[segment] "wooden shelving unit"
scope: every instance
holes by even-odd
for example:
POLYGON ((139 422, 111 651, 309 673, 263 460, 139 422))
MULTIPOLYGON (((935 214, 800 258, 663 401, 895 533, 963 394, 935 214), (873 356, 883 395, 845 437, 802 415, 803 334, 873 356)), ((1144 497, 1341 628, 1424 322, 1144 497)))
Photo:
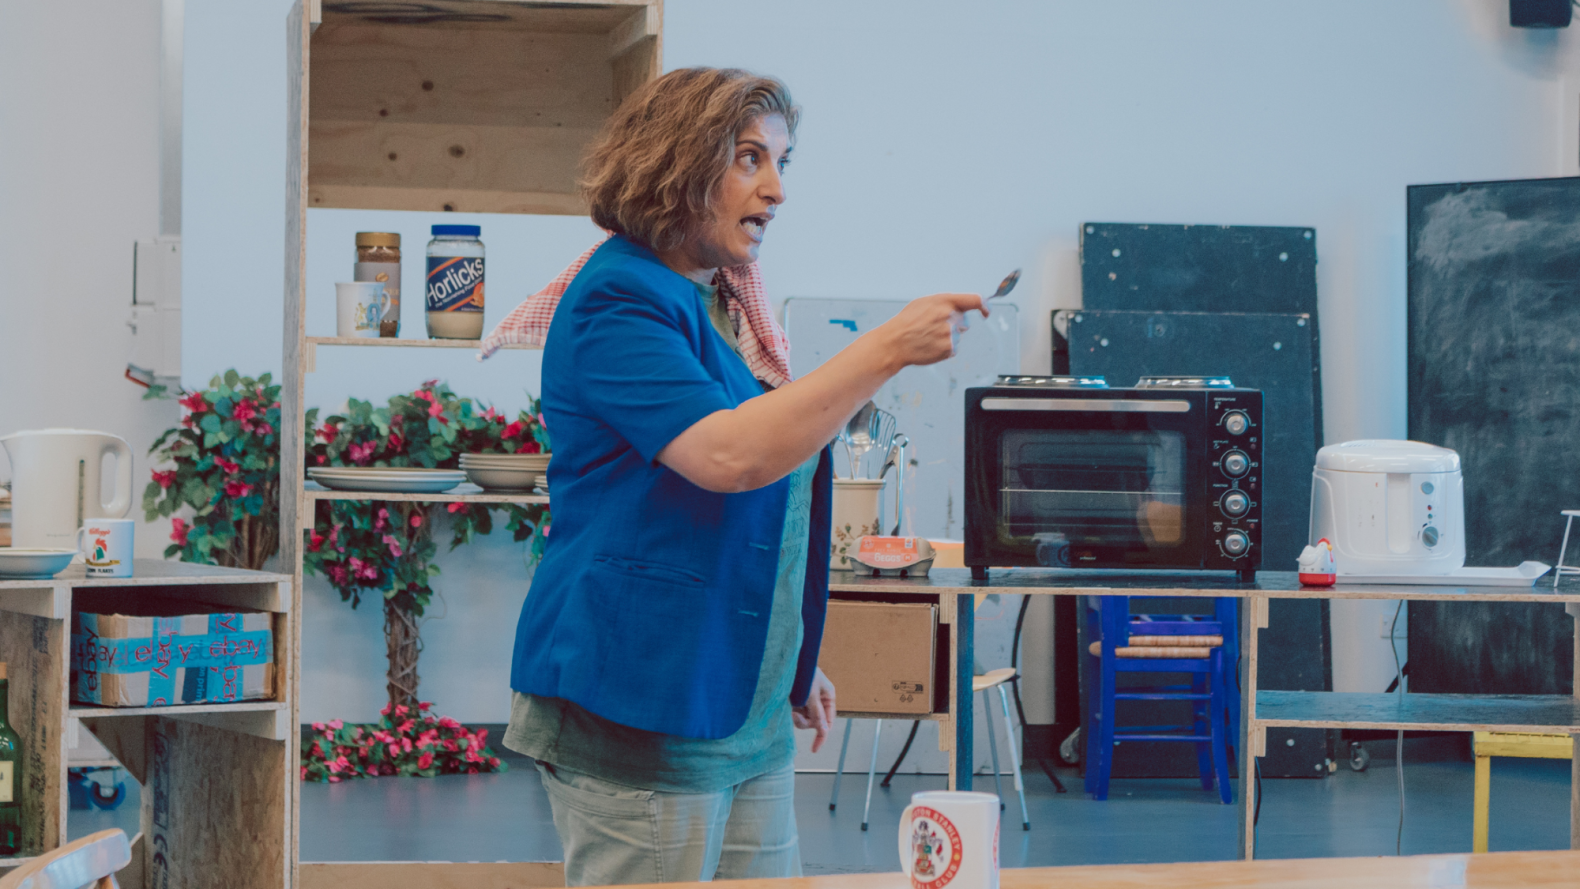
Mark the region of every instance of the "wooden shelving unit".
POLYGON ((232 885, 279 886, 291 870, 288 811, 295 784, 293 713, 295 673, 291 578, 285 575, 154 560, 136 560, 132 579, 87 579, 82 565, 73 565, 51 580, 0 580, 0 649, 8 663, 12 723, 24 743, 23 856, 0 860, 0 868, 11 867, 65 844, 68 803, 66 775, 68 751, 80 730, 90 731, 143 787, 140 834, 134 839, 132 864, 119 875, 123 887, 232 885), (90 590, 101 600, 108 591, 134 605, 138 597, 151 594, 203 604, 274 613, 275 700, 143 708, 73 706, 70 699, 70 621, 75 595, 90 590))
MULTIPOLYGON (((306 335, 306 302, 334 297, 305 291, 308 208, 583 215, 587 210, 576 189, 576 172, 586 145, 622 99, 660 72, 663 0, 429 0, 419 5, 298 1, 288 17, 288 92, 285 332, 282 390, 282 480, 281 516, 281 557, 292 573, 292 638, 299 638, 303 533, 319 500, 400 500, 426 502, 548 503, 538 494, 489 494, 469 484, 445 494, 395 494, 330 491, 304 481, 304 375, 313 372, 318 347, 479 349, 476 340, 360 339, 306 335)), ((352 871, 381 885, 450 885, 443 868, 371 863, 333 865, 336 882, 352 871)), ((286 814, 291 868, 286 885, 302 885, 298 840, 298 786, 293 781, 286 814)), ((523 885, 541 885, 544 878, 528 865, 503 865, 523 885)), ((300 720, 293 695, 287 717, 293 727, 300 720)), ((329 865, 320 865, 312 880, 329 880, 329 865)))

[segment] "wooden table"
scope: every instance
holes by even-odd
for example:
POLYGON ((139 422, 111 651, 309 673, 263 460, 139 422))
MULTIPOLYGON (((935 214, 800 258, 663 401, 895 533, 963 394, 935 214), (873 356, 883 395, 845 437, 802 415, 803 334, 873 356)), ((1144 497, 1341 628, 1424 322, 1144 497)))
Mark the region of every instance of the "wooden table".
MULTIPOLYGON (((1345 585, 1328 588, 1301 587, 1294 572, 1260 572, 1256 582, 1240 584, 1230 574, 1116 574, 1035 569, 995 569, 988 580, 973 582, 968 569, 937 569, 924 579, 861 578, 841 571, 831 575, 830 594, 907 594, 938 599, 941 614, 951 622, 949 714, 937 716, 951 750, 949 787, 971 789, 973 722, 971 679, 974 595, 984 593, 1104 596, 1242 598, 1240 684, 1242 692, 1241 737, 1237 748, 1241 777, 1254 773, 1256 758, 1265 754, 1267 727, 1537 732, 1580 736, 1580 682, 1574 696, 1536 695, 1473 695, 1258 691, 1258 634, 1267 625, 1268 603, 1273 598, 1412 600, 1508 602, 1563 602, 1572 618, 1580 613, 1580 578, 1566 576, 1555 591, 1549 578, 1531 587, 1472 587, 1393 585, 1345 585)), ((1240 846, 1243 858, 1255 858, 1255 782, 1240 781, 1240 846)), ((1571 801, 1571 848, 1580 849, 1580 767, 1575 767, 1571 801)), ((1576 633, 1575 674, 1580 677, 1580 635, 1576 633)))
MULTIPOLYGON (((1493 889, 1580 885, 1580 852, 1562 851, 1395 857, 1309 859, 1006 869, 1001 872, 1000 889, 1242 889, 1277 887, 1308 889, 1339 887, 1346 889, 1451 889, 1493 889)), ((735 889, 910 889, 909 879, 897 873, 847 874, 790 879, 744 880, 728 884, 735 889)), ((663 884, 671 889, 700 889, 707 884, 663 884)))

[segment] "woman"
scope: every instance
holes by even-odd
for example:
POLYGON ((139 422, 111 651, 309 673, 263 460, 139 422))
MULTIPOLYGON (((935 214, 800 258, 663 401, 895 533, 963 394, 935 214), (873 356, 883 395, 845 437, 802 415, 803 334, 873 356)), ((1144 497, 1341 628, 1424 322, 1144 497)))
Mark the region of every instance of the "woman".
POLYGON ((816 730, 812 750, 821 747, 835 716, 835 689, 815 666, 827 595, 832 440, 854 412, 902 367, 947 359, 965 311, 983 307, 975 294, 940 294, 917 300, 805 378, 774 387, 789 375, 752 374, 767 336, 717 289, 721 269, 750 266, 785 195, 782 178, 799 113, 781 83, 737 70, 696 69, 672 71, 627 98, 590 150, 584 187, 596 224, 613 233, 578 272, 555 310, 543 357, 543 410, 556 444, 550 475, 555 498, 552 537, 523 608, 512 675, 513 708, 504 744, 536 759, 565 851, 568 886, 800 875, 793 807, 793 726, 816 730))

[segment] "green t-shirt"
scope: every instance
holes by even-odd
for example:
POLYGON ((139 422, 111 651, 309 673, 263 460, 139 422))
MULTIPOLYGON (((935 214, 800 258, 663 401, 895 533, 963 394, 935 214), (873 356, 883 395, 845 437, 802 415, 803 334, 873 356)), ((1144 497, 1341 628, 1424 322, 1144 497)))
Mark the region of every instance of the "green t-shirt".
MULTIPOLYGON (((815 455, 791 473, 785 519, 763 659, 748 716, 740 730, 723 739, 692 739, 635 729, 606 720, 569 701, 513 693, 512 714, 502 743, 513 750, 560 767, 631 787, 681 793, 700 793, 720 790, 781 767, 794 759, 794 738, 789 699, 802 639, 801 609, 808 551, 812 484, 820 455, 815 455)), ((708 305, 710 320, 732 349, 737 343, 728 315, 712 287, 698 285, 699 295, 708 305)))

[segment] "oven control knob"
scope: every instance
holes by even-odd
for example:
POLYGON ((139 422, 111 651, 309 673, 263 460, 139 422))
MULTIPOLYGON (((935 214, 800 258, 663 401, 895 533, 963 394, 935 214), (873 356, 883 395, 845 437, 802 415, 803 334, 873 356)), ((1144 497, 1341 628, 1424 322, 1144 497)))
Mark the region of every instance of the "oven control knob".
POLYGON ((1246 534, 1238 530, 1231 530, 1224 538, 1222 544, 1224 550, 1228 555, 1235 556, 1243 555, 1250 548, 1250 540, 1246 534))
POLYGON ((1250 502, 1246 494, 1238 490, 1231 490, 1225 494, 1221 500, 1220 505, 1223 512, 1230 517, 1238 517, 1243 515, 1250 509, 1250 502))
POLYGON ((1238 436, 1244 434, 1249 427, 1249 421, 1247 415, 1239 411, 1231 411, 1224 416, 1223 423, 1224 429, 1231 435, 1238 436))
POLYGON ((1245 475, 1250 467, 1249 458, 1242 451, 1234 450, 1224 455, 1220 464, 1224 473, 1232 478, 1238 478, 1245 475))

